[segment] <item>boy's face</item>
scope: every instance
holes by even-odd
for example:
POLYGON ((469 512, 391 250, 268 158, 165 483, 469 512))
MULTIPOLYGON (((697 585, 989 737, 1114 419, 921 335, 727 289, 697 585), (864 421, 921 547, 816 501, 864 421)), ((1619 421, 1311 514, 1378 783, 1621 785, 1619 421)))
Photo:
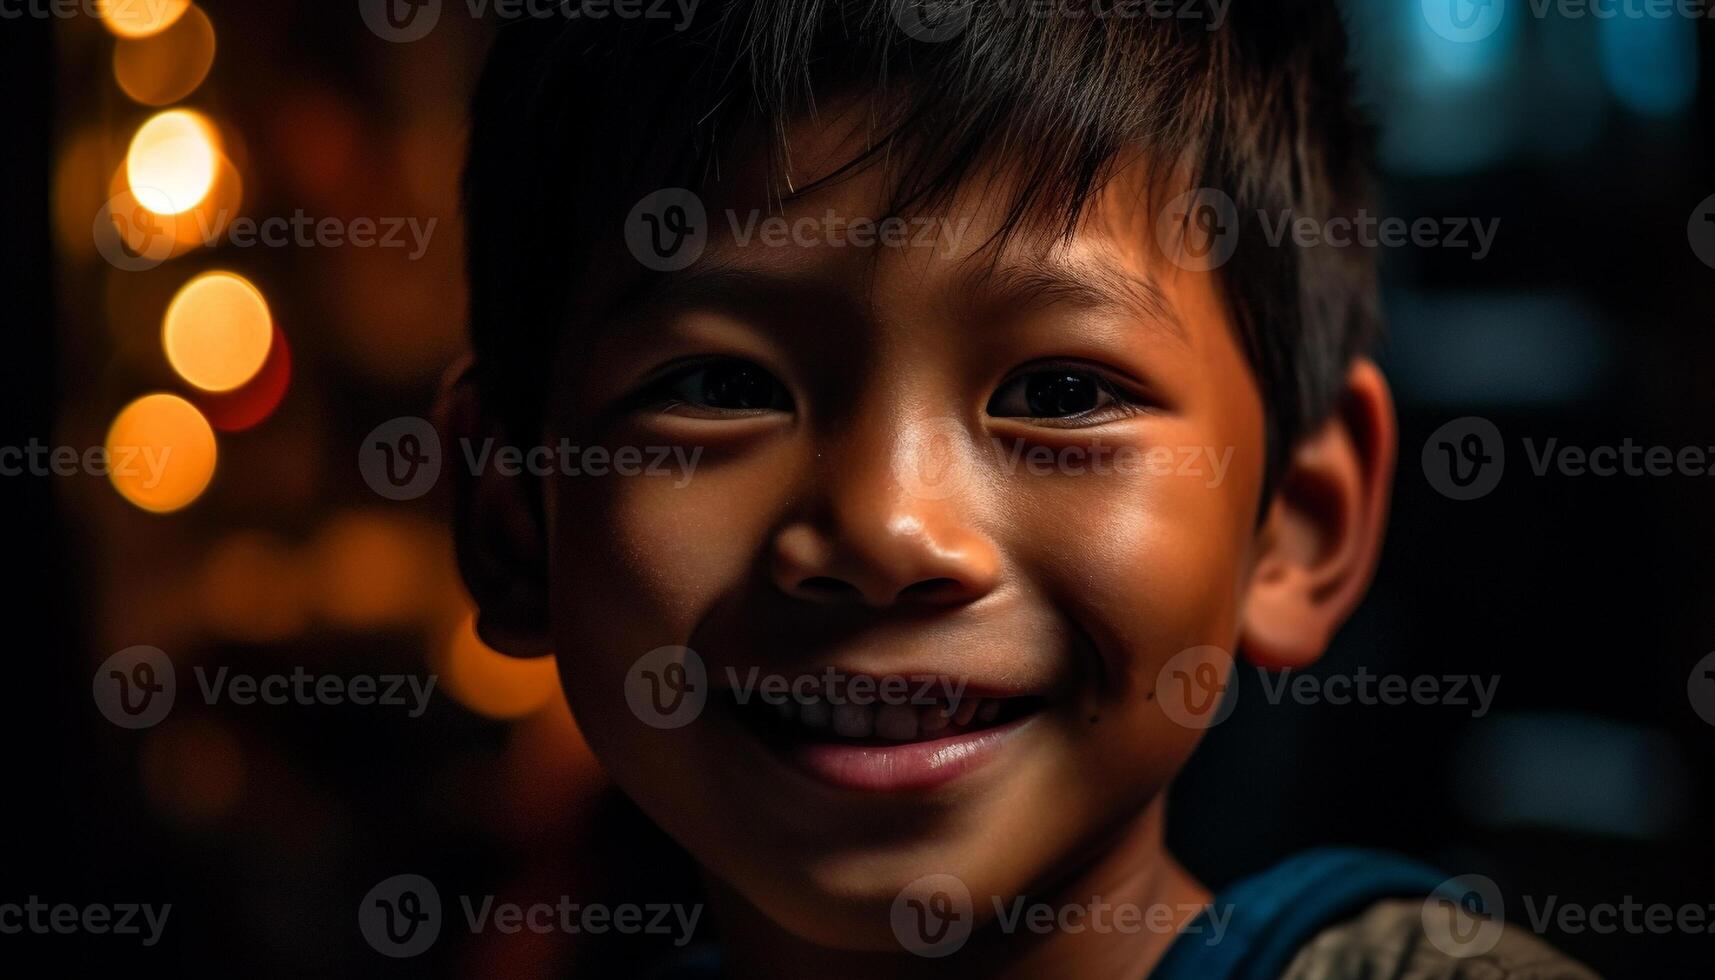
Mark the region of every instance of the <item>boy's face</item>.
MULTIPOLYGON (((925 874, 958 875, 983 910, 1048 878, 1152 805, 1199 740, 1180 706, 1165 703, 1164 665, 1192 647, 1234 648, 1254 568, 1264 440, 1263 406, 1213 274, 1179 269, 1156 245, 1155 213, 1129 172, 1116 180, 1072 239, 1035 247, 1017 237, 988 277, 979 251, 998 221, 971 193, 938 216, 941 235, 929 244, 918 222, 902 228, 904 244, 857 248, 826 227, 882 213, 887 185, 875 168, 788 205, 786 245, 735 241, 765 196, 705 191, 710 241, 698 262, 619 314, 567 337, 549 437, 581 446, 681 447, 700 454, 691 477, 568 476, 548 488, 552 630, 568 696, 588 741, 617 782, 704 866, 777 922, 811 940, 848 948, 896 948, 887 914, 900 890, 925 874), (694 649, 709 678, 706 707, 685 727, 659 728, 632 706, 645 694, 669 700, 677 675, 638 658, 667 645, 694 649), (822 700, 781 720, 759 694, 736 704, 751 678, 815 678, 822 700), (999 703, 943 721, 946 693, 999 703), (866 698, 854 676, 909 679, 866 698)), ((793 149, 804 171, 851 149, 802 139, 793 149)), ((1181 677, 1210 677, 1196 652, 1173 662, 1181 677)))

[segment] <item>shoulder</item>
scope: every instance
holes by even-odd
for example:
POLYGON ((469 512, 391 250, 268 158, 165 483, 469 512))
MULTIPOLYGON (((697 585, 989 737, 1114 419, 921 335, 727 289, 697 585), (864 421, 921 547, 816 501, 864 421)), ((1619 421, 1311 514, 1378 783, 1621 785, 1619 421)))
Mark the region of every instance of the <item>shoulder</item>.
POLYGON ((1464 951, 1454 942, 1432 940, 1422 900, 1388 900, 1375 903, 1357 916, 1323 930, 1302 947, 1283 976, 1283 980, 1329 980, 1346 977, 1395 976, 1439 980, 1600 980, 1596 973, 1564 955, 1525 930, 1480 919, 1455 906, 1445 906, 1449 935, 1468 937, 1464 951))

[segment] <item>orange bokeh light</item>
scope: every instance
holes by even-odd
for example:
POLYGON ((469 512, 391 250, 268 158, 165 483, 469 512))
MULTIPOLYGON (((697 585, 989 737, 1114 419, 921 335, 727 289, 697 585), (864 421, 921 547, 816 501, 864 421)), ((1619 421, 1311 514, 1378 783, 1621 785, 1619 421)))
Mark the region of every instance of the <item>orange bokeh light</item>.
POLYGON ((213 478, 218 452, 213 429, 197 408, 176 394, 158 393, 140 397, 121 410, 110 427, 105 441, 109 463, 109 477, 118 492, 137 507, 150 512, 165 513, 181 509, 199 498, 213 478))
POLYGON ((227 393, 253 379, 266 363, 275 332, 266 299, 252 283, 237 274, 216 271, 197 276, 180 289, 167 308, 163 323, 162 340, 168 361, 185 380, 206 391, 227 393))
POLYGON ((279 641, 304 629, 310 620, 302 564, 292 545, 277 534, 261 530, 242 530, 225 535, 210 548, 197 577, 193 595, 201 607, 205 625, 222 638, 261 643, 279 641))
POLYGON ((554 657, 513 658, 488 647, 477 635, 474 615, 466 617, 452 633, 439 659, 438 668, 442 685, 453 698, 476 713, 495 719, 516 719, 532 714, 552 702, 559 694, 559 682, 554 657))
POLYGON ((113 0, 100 7, 102 23, 115 35, 122 38, 145 38, 163 31, 178 21, 191 5, 189 0, 113 0))
POLYGON ((200 203, 187 211, 169 215, 158 214, 145 206, 131 191, 124 164, 115 170, 109 183, 107 204, 98 216, 95 230, 97 250, 101 251, 105 244, 122 249, 124 254, 141 258, 141 268, 149 268, 202 246, 215 244, 242 206, 243 182, 234 164, 222 153, 218 158, 214 185, 200 203))
POLYGON ((123 38, 114 44, 113 67, 117 84, 133 99, 140 103, 155 106, 167 105, 187 97, 201 84, 211 67, 216 52, 216 39, 212 23, 199 7, 191 6, 175 23, 158 33, 142 38, 123 38))
POLYGON ((134 136, 127 151, 126 166, 128 187, 139 203, 157 215, 175 215, 191 209, 208 196, 220 171, 220 141, 213 125, 202 115, 191 110, 175 109, 156 114, 144 123, 134 136))
POLYGON ((316 611, 326 620, 341 627, 359 629, 417 626, 431 609, 450 546, 440 539, 433 524, 382 511, 351 511, 330 519, 317 535, 310 552, 316 611))
POLYGON ((195 399, 216 430, 223 432, 238 432, 254 427, 272 415, 282 402, 290 384, 292 369, 290 349, 285 337, 276 324, 268 355, 262 367, 254 377, 238 388, 223 393, 202 393, 195 399))

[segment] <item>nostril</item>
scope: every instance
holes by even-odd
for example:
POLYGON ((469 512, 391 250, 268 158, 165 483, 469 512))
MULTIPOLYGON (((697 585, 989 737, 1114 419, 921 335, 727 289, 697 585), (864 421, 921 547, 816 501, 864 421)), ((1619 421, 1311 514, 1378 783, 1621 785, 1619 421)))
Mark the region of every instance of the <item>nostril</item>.
POLYGON ((827 576, 813 576, 802 580, 799 584, 799 590, 804 594, 814 598, 847 600, 861 597, 861 592, 857 587, 838 578, 827 576))
POLYGON ((900 592, 900 599, 924 602, 938 602, 956 598, 966 590, 957 580, 947 577, 938 577, 914 583, 900 592))

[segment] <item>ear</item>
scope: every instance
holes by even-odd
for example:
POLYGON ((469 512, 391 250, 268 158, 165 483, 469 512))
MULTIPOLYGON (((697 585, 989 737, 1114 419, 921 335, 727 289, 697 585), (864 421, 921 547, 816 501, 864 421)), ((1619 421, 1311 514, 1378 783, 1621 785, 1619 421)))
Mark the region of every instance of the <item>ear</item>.
MULTIPOLYGON (((548 550, 540 496, 532 476, 502 474, 492 465, 475 474, 463 465, 448 466, 454 487, 454 535, 459 571, 477 606, 476 628, 480 639, 495 650, 518 658, 551 654, 548 620, 548 550)), ((454 446, 481 446, 486 439, 496 448, 510 444, 509 433, 482 398, 474 366, 468 363, 450 373, 440 392, 438 411, 447 459, 462 464, 468 455, 454 446)))
POLYGON ((1245 599, 1241 627, 1241 646, 1247 659, 1260 666, 1279 669, 1307 667, 1323 654, 1334 632, 1363 598, 1373 575, 1386 523, 1397 448, 1397 429, 1389 386, 1374 362, 1360 357, 1350 368, 1334 414, 1291 451, 1258 535, 1256 558, 1245 599))

